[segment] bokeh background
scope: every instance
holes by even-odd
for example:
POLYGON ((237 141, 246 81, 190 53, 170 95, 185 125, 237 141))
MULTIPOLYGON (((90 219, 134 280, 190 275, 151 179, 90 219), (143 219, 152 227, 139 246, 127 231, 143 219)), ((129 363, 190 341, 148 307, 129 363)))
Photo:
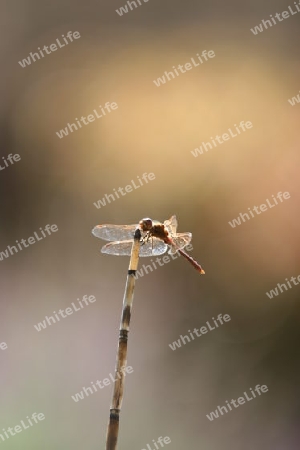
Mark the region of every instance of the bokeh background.
POLYGON ((299 448, 299 289, 298 285, 270 300, 265 293, 292 276, 299 276, 299 105, 292 107, 287 100, 299 92, 299 13, 256 36, 249 29, 294 3, 290 1, 197 1, 151 0, 120 18, 115 10, 126 3, 122 0, 54 0, 50 1, 18 0, 2 3, 0 35, 1 57, 1 157, 18 152, 22 160, 0 172, 1 212, 0 252, 48 224, 57 224, 60 231, 1 262, 1 338, 9 347, 0 353, 1 402, 0 429, 14 426, 34 412, 44 412, 46 420, 0 444, 6 449, 104 449, 112 386, 108 387, 75 404, 71 397, 91 383, 113 374, 119 323, 128 259, 100 254, 103 242, 91 236, 91 229, 98 223, 132 224, 146 216, 162 221, 176 213, 180 231, 193 232, 193 255, 204 267, 207 275, 200 277, 181 257, 137 280, 129 343, 128 363, 135 371, 126 377, 125 394, 120 424, 119 449, 141 450, 160 436, 170 436, 169 449, 242 450, 295 450, 299 448), (258 384, 266 384, 270 392, 210 423, 205 415, 258 384), (190 152, 212 136, 222 134, 240 120, 251 121, 254 128, 195 159, 190 152), (60 140, 55 133, 79 116, 86 116, 106 101, 117 102, 119 109, 60 140), (173 352, 168 345, 191 329, 198 328, 220 313, 230 314, 232 321, 173 352), (204 50, 214 50, 217 57, 158 88, 152 81, 174 66, 185 63, 204 50), (95 295, 97 302, 38 333, 33 326, 58 309, 64 309, 83 295, 95 295), (261 204, 279 191, 289 191, 292 198, 234 229, 227 223, 250 207, 261 204), (80 32, 81 38, 23 69, 17 62, 44 45, 49 45, 70 30, 80 32), (154 172, 155 180, 98 210, 93 203, 146 172, 154 172))

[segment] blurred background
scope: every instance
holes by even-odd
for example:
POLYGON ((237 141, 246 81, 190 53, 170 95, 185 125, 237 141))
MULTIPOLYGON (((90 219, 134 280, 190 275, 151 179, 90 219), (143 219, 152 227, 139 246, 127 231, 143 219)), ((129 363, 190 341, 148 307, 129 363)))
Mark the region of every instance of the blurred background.
MULTIPOLYGON (((288 9, 289 1, 194 1, 150 0, 121 17, 114 11, 125 4, 125 0, 59 0, 2 2, 0 35, 1 61, 1 156, 18 153, 22 160, 0 172, 1 196, 0 252, 48 224, 56 224, 60 231, 0 262, 2 286, 0 342, 7 342, 8 349, 0 352, 1 404, 0 429, 13 427, 35 412, 45 414, 46 420, 1 443, 5 449, 105 449, 105 437, 112 391, 111 385, 75 404, 71 396, 113 372, 124 288, 129 258, 104 255, 99 252, 104 242, 93 237, 90 230, 99 223, 132 224, 147 216, 162 221, 176 213, 180 232, 193 232, 193 257, 203 265, 207 275, 201 276, 181 257, 137 280, 129 341, 128 363, 135 371, 126 377, 118 449, 144 449, 160 436, 170 436, 169 449, 242 450, 295 450, 299 448, 299 285, 271 299, 265 293, 292 276, 299 276, 299 105, 291 106, 287 101, 299 92, 299 13, 255 36, 250 30, 264 19, 288 9), (199 328, 218 314, 230 314, 232 321, 173 352, 168 345, 190 329, 199 328), (269 392, 212 422, 205 415, 259 384, 268 386, 269 392), (56 133, 77 117, 86 116, 108 101, 117 103, 119 109, 60 140, 56 133), (233 229, 227 222, 280 191, 288 191, 292 198, 233 229), (174 66, 184 64, 204 50, 214 50, 216 57, 158 88, 152 82, 174 66), (17 62, 70 31, 79 31, 81 38, 23 69, 17 62), (59 309, 65 309, 84 295, 94 295, 98 301, 38 333, 33 326, 59 309), (251 121, 254 128, 194 159, 191 151, 242 121, 251 121), (156 179, 98 210, 93 203, 146 172, 154 172, 156 179)), ((141 258, 140 266, 151 261, 141 258)))

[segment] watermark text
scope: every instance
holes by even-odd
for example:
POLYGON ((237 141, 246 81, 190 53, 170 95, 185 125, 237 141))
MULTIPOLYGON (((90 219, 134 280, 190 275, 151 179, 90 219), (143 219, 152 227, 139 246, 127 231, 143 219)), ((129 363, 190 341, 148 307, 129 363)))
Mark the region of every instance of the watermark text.
MULTIPOLYGON (((215 148, 218 144, 222 144, 226 141, 241 134, 241 130, 244 132, 253 127, 252 123, 249 121, 245 122, 241 121, 239 125, 234 124, 235 130, 237 133, 236 135, 229 127, 228 132, 224 133, 220 136, 221 135, 216 135, 213 139, 213 137, 210 138, 215 148)), ((212 144, 209 142, 202 142, 202 143, 199 148, 197 148, 193 150, 191 150, 192 155, 195 157, 204 153, 203 150, 208 151, 208 150, 213 148, 212 144)))
POLYGON ((15 425, 17 426, 7 428, 6 431, 3 427, 3 430, 0 435, 0 440, 1 438, 3 442, 4 441, 8 439, 12 436, 15 436, 16 434, 21 432, 31 427, 35 424, 36 424, 45 419, 45 415, 42 413, 33 413, 31 417, 27 416, 26 419, 20 421, 20 425, 15 425))
POLYGON ((164 444, 168 444, 171 443, 171 439, 167 436, 163 438, 162 436, 158 438, 156 442, 153 438, 152 442, 154 443, 155 448, 150 447, 150 444, 147 444, 147 449, 141 449, 144 450, 157 450, 164 447, 164 444), (158 445, 159 443, 160 447, 158 445))
POLYGON ((194 58, 190 58, 191 62, 187 62, 183 65, 178 65, 177 67, 173 66, 173 71, 168 71, 170 72, 165 71, 163 75, 155 80, 153 80, 153 83, 158 87, 159 87, 163 84, 164 84, 168 81, 170 81, 181 74, 185 73, 195 67, 199 66, 210 59, 215 57, 215 54, 213 50, 208 51, 208 53, 205 49, 201 54, 201 57, 198 52, 197 55, 196 62, 194 58))
POLYGON ((38 332, 46 328, 49 324, 49 326, 56 323, 62 319, 60 318, 65 318, 71 315, 75 312, 79 311, 87 306, 91 303, 94 303, 96 300, 95 296, 91 295, 90 296, 84 295, 81 301, 78 297, 77 301, 78 301, 77 305, 73 302, 71 303, 71 307, 67 307, 66 309, 60 309, 56 314, 56 311, 53 311, 53 316, 45 316, 45 320, 44 320, 36 325, 34 325, 34 327, 38 332))
POLYGON ((299 285, 300 281, 300 275, 297 276, 299 277, 291 277, 289 281, 287 277, 285 280, 286 280, 286 284, 284 283, 282 284, 278 283, 276 287, 272 290, 269 291, 271 292, 266 292, 266 294, 271 300, 274 296, 278 296, 279 294, 284 292, 283 288, 281 287, 284 287, 286 292, 288 290, 288 286, 290 290, 293 286, 294 286, 299 285), (291 283, 289 282, 293 282, 293 285, 291 283), (279 287, 280 293, 278 290, 279 287), (298 280, 298 282, 295 281, 298 280))
POLYGON ((71 41, 72 43, 74 38, 76 40, 81 37, 79 32, 77 31, 74 32, 70 31, 68 31, 66 38, 63 34, 60 40, 56 38, 56 43, 53 43, 48 46, 44 45, 43 49, 42 50, 39 46, 38 49, 39 53, 34 53, 30 52, 29 56, 21 61, 18 62, 21 66, 23 68, 30 65, 31 63, 41 59, 41 56, 43 59, 46 55, 56 51, 58 48, 62 48, 69 44, 71 41))
POLYGON ((13 154, 15 155, 10 154, 6 157, 2 157, 3 161, 3 162, 0 163, 0 171, 1 171, 10 166, 14 164, 14 162, 17 162, 21 160, 21 158, 19 154, 13 154))
POLYGON ((295 106, 295 105, 300 103, 300 92, 299 90, 299 95, 298 93, 296 97, 292 97, 292 99, 288 99, 288 102, 292 105, 290 106, 295 106))
POLYGON ((261 33, 267 29, 292 16, 300 12, 300 2, 298 3, 294 2, 294 9, 290 6, 288 6, 288 11, 284 11, 280 13, 276 13, 274 18, 272 14, 270 14, 270 19, 262 20, 260 24, 254 27, 254 29, 250 29, 253 34, 256 35, 259 33, 261 33))
MULTIPOLYGON (((119 16, 123 16, 123 14, 125 14, 133 10, 133 6, 131 5, 134 5, 134 8, 138 8, 138 6, 142 6, 144 4, 140 2, 142 1, 141 0, 131 1, 128 0, 126 4, 118 9, 116 10, 115 10, 119 16), (130 9, 129 11, 128 9, 128 5, 130 9), (138 3, 138 5, 136 4, 138 3)), ((143 0, 144 3, 146 3, 150 0, 143 0)))
MULTIPOLYGON (((113 188, 113 193, 107 194, 105 194, 103 198, 98 200, 98 201, 93 203, 96 208, 99 209, 104 206, 107 205, 107 202, 110 203, 115 200, 120 198, 119 192, 120 193, 122 197, 123 196, 133 191, 133 189, 137 189, 143 186, 143 182, 139 176, 137 176, 138 181, 136 185, 134 181, 135 180, 131 180, 131 183, 123 188, 119 187, 118 189, 113 188)), ((151 181, 155 179, 155 177, 154 173, 143 173, 142 178, 147 185, 149 181, 151 181)))
POLYGON ((51 233, 57 232, 58 228, 56 224, 51 225, 51 227, 48 223, 43 230, 40 226, 40 232, 41 236, 39 236, 37 232, 33 232, 34 236, 27 238, 27 242, 26 243, 26 239, 21 239, 20 242, 16 239, 16 243, 19 249, 18 251, 17 246, 8 246, 5 251, 0 252, 0 261, 3 261, 3 258, 8 258, 9 256, 19 252, 20 251, 19 250, 23 250, 23 248, 27 248, 31 245, 47 237, 47 235, 51 235, 51 233), (48 234, 44 233, 47 232, 48 234))
POLYGON ((82 124, 87 125, 90 123, 95 121, 95 117, 99 119, 99 118, 103 117, 102 115, 103 113, 104 117, 107 113, 110 113, 118 108, 118 106, 116 102, 106 102, 104 106, 99 105, 100 111, 101 109, 102 114, 101 114, 97 114, 100 112, 95 109, 94 108, 93 113, 96 115, 90 114, 87 116, 83 116, 79 119, 76 117, 75 119, 77 123, 77 125, 74 123, 67 123, 67 126, 63 129, 62 129, 58 132, 56 132, 56 135, 61 139, 64 137, 69 135, 69 131, 72 133, 80 128, 82 128, 82 124), (106 108, 107 112, 105 112, 106 108))
POLYGON ((92 387, 88 386, 89 387, 83 387, 83 390, 73 396, 72 394, 71 398, 76 402, 80 401, 78 400, 83 400, 84 398, 89 396, 90 394, 94 394, 94 392, 98 392, 98 388, 102 389, 106 386, 108 386, 112 383, 110 382, 114 382, 118 379, 122 379, 121 378, 126 375, 126 371, 129 374, 133 372, 133 368, 130 366, 125 366, 121 368, 121 373, 117 373, 116 377, 115 379, 111 373, 109 374, 109 378, 104 378, 102 381, 98 380, 94 383, 95 382, 91 382, 92 387))
POLYGON ((187 343, 192 341, 190 340, 195 340, 195 336, 200 337, 208 332, 213 330, 224 324, 224 322, 228 322, 232 319, 231 318, 228 314, 219 314, 216 319, 213 316, 212 320, 215 326, 215 327, 211 326, 210 322, 208 320, 206 323, 207 326, 203 326, 199 328, 201 329, 194 328, 194 331, 188 330, 189 335, 180 335, 180 339, 179 339, 171 344, 169 344, 169 346, 174 352, 177 348, 181 348, 181 344, 185 345, 187 343))
POLYGON ((241 218, 243 222, 246 222, 246 218, 248 220, 255 217, 254 212, 258 215, 274 207, 279 204, 277 200, 278 199, 281 203, 285 200, 290 198, 290 193, 288 192, 278 192, 276 196, 272 195, 273 201, 273 203, 270 202, 269 199, 265 199, 267 204, 262 204, 259 206, 254 206, 252 209, 248 207, 249 212, 251 216, 251 218, 248 213, 239 213, 239 217, 236 218, 231 221, 228 222, 231 227, 234 228, 238 225, 242 225, 241 218))
POLYGON ((226 402, 225 400, 226 406, 218 406, 216 410, 205 416, 210 420, 211 421, 221 416, 219 414, 220 412, 222 416, 226 413, 233 410, 232 406, 237 409, 240 405, 242 405, 246 403, 245 398, 248 402, 261 395, 264 393, 268 392, 268 387, 265 385, 259 386, 261 385, 258 385, 254 388, 255 392, 250 387, 250 391, 251 395, 249 396, 248 397, 247 392, 243 392, 244 396, 239 397, 237 400, 232 399, 229 403, 226 399, 226 402))

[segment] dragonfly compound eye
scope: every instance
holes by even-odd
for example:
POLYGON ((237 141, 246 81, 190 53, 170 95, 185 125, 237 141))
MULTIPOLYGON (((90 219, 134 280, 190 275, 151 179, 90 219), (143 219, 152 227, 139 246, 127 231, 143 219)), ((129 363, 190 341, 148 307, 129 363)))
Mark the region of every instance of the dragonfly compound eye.
POLYGON ((140 223, 139 223, 143 231, 147 231, 151 229, 153 225, 152 220, 149 218, 145 218, 141 220, 140 223))

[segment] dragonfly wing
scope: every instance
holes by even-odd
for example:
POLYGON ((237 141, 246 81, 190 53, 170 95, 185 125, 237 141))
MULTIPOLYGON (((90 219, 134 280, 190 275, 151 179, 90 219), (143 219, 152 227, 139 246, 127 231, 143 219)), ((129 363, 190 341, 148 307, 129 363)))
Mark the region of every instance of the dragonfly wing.
POLYGON ((119 241, 111 242, 105 245, 101 248, 101 252, 103 253, 120 256, 130 256, 132 248, 133 242, 132 240, 125 240, 123 241, 119 241))
POLYGON ((182 249, 190 243, 192 238, 192 233, 188 232, 186 233, 178 233, 174 236, 172 236, 172 240, 174 244, 174 245, 170 247, 169 254, 173 254, 176 253, 177 249, 182 249))
MULTIPOLYGON (((120 256, 130 256, 133 244, 133 240, 126 240, 124 241, 119 241, 111 242, 107 244, 102 247, 101 252, 103 253, 120 256)), ((141 243, 139 255, 141 257, 146 257, 160 255, 166 252, 168 247, 164 242, 159 239, 152 238, 154 239, 150 240, 142 245, 141 243)))
POLYGON ((175 215, 174 214, 171 218, 165 221, 164 222, 164 226, 171 235, 176 233, 178 223, 175 215))
POLYGON ((140 248, 141 248, 140 256, 155 256, 163 254, 167 251, 168 247, 168 245, 166 244, 160 239, 153 237, 150 240, 144 244, 142 244, 140 248))
POLYGON ((134 233, 138 225, 96 225, 92 231, 92 234, 96 237, 109 241, 117 241, 128 240, 133 239, 134 233))

